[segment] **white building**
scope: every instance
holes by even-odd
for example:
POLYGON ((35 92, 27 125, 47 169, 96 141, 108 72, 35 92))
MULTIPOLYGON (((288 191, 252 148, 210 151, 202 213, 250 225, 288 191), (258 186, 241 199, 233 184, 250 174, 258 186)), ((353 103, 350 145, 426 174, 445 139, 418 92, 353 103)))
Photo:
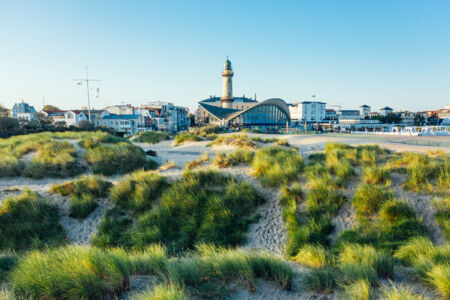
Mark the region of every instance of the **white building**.
POLYGON ((53 124, 60 123, 65 123, 65 114, 66 110, 42 110, 41 113, 51 119, 53 124))
POLYGON ((69 110, 64 113, 64 118, 67 126, 74 126, 78 125, 80 121, 86 121, 88 120, 88 116, 86 112, 86 115, 83 111, 79 110, 69 110))
POLYGON ((82 121, 88 121, 89 119, 89 115, 90 113, 90 118, 92 125, 96 126, 100 126, 101 125, 101 121, 104 116, 109 115, 109 112, 105 110, 90 110, 90 112, 87 110, 69 110, 64 113, 64 118, 67 126, 76 126, 82 121))
POLYGON ((15 103, 12 109, 12 114, 13 118, 31 121, 36 119, 36 111, 34 107, 29 105, 29 104, 22 102, 20 103, 15 103))
POLYGON ((370 118, 371 108, 371 107, 367 105, 363 105, 359 107, 361 118, 370 118))
POLYGON ((340 110, 336 113, 338 114, 338 119, 341 120, 357 120, 361 119, 361 117, 360 110, 340 110))
POLYGON ((326 115, 326 103, 322 102, 314 101, 303 101, 289 106, 290 117, 292 121, 309 122, 319 122, 325 119, 326 115))
POLYGON ((386 116, 392 113, 393 113, 393 109, 389 107, 383 107, 385 108, 381 108, 380 111, 380 115, 382 116, 386 116))
POLYGON ((103 117, 102 116, 101 125, 102 125, 112 129, 118 132, 122 132, 128 135, 132 135, 141 132, 145 131, 150 130, 150 126, 147 125, 150 123, 146 122, 146 117, 142 116, 144 115, 128 114, 119 115, 115 114, 109 114, 103 117))
POLYGON ((118 114, 116 115, 125 114, 138 114, 137 111, 138 109, 134 107, 130 104, 126 104, 124 105, 115 105, 106 107, 102 110, 105 110, 109 112, 111 114, 118 114))

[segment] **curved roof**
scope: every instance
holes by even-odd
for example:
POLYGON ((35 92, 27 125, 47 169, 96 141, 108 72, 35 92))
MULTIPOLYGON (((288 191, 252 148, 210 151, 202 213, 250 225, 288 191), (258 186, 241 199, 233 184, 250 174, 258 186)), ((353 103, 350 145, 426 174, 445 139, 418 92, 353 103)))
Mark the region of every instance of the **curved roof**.
POLYGON ((258 106, 267 105, 272 105, 276 106, 281 110, 286 113, 286 114, 290 120, 289 107, 283 99, 277 98, 272 98, 255 104, 243 110, 238 110, 234 109, 226 108, 210 105, 200 102, 199 103, 203 108, 216 117, 223 120, 228 121, 249 111, 258 106))

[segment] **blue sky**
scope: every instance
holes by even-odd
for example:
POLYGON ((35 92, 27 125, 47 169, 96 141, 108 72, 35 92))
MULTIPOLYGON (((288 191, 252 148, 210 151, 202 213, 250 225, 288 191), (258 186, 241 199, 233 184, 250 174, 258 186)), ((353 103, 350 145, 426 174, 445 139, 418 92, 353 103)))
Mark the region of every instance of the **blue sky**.
POLYGON ((415 110, 438 109, 450 103, 450 1, 374 1, 183 1, 4 1, 0 1, 0 104, 10 107, 21 98, 40 109, 43 101, 64 108, 76 108, 87 104, 85 87, 78 87, 72 79, 84 76, 85 65, 89 65, 90 75, 102 81, 92 87, 100 87, 100 98, 93 97, 93 107, 98 108, 123 102, 137 105, 155 100, 169 101, 195 109, 197 101, 222 93, 221 72, 225 58, 229 54, 235 73, 233 82, 234 96, 253 96, 256 92, 258 101, 276 96, 290 102, 310 99, 311 94, 317 95, 316 99, 350 109, 366 103, 376 110, 387 105, 397 109, 415 110))

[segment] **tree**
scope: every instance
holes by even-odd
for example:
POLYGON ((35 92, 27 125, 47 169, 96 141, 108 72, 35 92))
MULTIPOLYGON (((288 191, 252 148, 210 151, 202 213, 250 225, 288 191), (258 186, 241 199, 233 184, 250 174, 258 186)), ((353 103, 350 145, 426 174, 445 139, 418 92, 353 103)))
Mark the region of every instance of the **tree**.
POLYGON ((4 116, 0 117, 0 137, 8 137, 13 134, 14 134, 20 130, 19 125, 19 121, 16 119, 8 117, 2 117, 4 116))
POLYGON ((386 123, 391 124, 399 124, 401 122, 401 118, 400 114, 389 113, 388 115, 387 113, 386 119, 386 123))
POLYGON ((193 114, 189 114, 190 123, 190 127, 192 127, 196 125, 195 119, 195 115, 193 114))
POLYGON ((432 114, 434 115, 429 116, 427 120, 427 125, 438 125, 439 121, 439 119, 437 115, 436 114, 432 114))
POLYGON ((59 110, 61 109, 57 107, 52 105, 45 105, 42 110, 47 110, 54 111, 59 110))
POLYGON ((417 113, 414 118, 413 123, 414 126, 423 126, 425 123, 425 119, 423 115, 418 113, 417 113))
POLYGON ((2 105, 0 105, 0 117, 9 117, 10 113, 10 109, 7 108, 2 105))
POLYGON ((47 128, 51 126, 53 122, 52 123, 52 119, 48 116, 42 113, 36 113, 36 119, 39 126, 39 127, 43 128, 47 128))

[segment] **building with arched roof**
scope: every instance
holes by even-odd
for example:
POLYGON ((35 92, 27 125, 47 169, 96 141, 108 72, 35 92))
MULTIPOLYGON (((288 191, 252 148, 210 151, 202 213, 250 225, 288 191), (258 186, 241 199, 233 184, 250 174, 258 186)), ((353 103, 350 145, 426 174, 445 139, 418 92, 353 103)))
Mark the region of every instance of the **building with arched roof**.
POLYGON ((212 97, 199 102, 199 107, 196 116, 196 120, 205 120, 207 116, 207 123, 214 124, 224 127, 232 127, 249 128, 257 126, 261 128, 285 127, 290 121, 289 107, 284 100, 277 98, 268 99, 259 103, 254 99, 244 97, 233 97, 232 92, 232 78, 234 74, 231 66, 231 62, 227 59, 224 65, 224 70, 222 74, 223 80, 223 94, 221 98, 216 97, 212 97))

